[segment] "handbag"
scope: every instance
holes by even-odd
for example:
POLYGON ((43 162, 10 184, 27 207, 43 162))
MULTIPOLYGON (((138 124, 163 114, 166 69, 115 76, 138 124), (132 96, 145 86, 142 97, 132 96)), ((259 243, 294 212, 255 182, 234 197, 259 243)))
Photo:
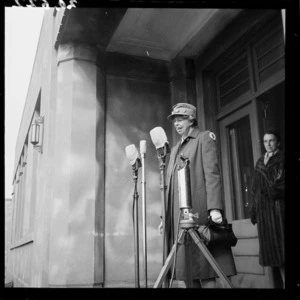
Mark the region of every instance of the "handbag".
POLYGON ((208 220, 205 225, 200 225, 197 230, 207 246, 224 245, 226 246, 233 247, 237 244, 237 239, 232 229, 232 224, 227 223, 227 219, 222 219, 224 220, 220 223, 216 223, 212 221, 211 217, 209 217, 208 220))

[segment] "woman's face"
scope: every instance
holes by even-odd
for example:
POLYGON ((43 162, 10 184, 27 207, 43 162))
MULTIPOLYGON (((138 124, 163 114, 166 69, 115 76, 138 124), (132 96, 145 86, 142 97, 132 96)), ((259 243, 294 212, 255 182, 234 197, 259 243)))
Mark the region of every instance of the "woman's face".
POLYGON ((273 152, 277 150, 279 146, 280 143, 277 140, 276 136, 273 134, 265 134, 264 137, 264 146, 267 152, 273 152))
POLYGON ((192 124, 192 121, 183 116, 176 116, 173 121, 174 125, 175 128, 178 133, 179 134, 184 137, 186 137, 188 135, 190 128, 192 124))

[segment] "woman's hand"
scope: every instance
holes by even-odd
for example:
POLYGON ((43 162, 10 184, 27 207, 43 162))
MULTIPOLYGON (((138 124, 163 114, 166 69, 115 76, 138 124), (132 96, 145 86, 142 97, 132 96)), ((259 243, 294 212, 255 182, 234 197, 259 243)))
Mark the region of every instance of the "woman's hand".
POLYGON ((221 223, 222 221, 222 216, 219 210, 215 209, 213 209, 210 211, 210 215, 213 222, 217 223, 221 223))

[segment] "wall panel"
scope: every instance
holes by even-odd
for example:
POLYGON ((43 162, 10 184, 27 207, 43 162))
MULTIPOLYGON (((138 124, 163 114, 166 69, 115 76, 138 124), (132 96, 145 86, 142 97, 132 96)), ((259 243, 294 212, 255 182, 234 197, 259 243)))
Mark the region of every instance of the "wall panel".
MULTIPOLYGON (((146 170, 147 216, 148 266, 148 281, 155 281, 162 266, 162 237, 158 232, 157 228, 160 222, 161 203, 159 181, 160 171, 156 151, 149 134, 150 130, 157 126, 163 127, 168 137, 171 137, 171 124, 167 119, 170 109, 170 92, 168 84, 151 81, 144 81, 136 79, 129 79, 112 76, 107 76, 106 144, 105 225, 105 286, 134 286, 134 241, 132 213, 133 207, 133 193, 134 185, 131 165, 125 154, 125 147, 134 143, 139 150, 139 140, 147 140, 147 149, 145 166, 146 170)), ((139 172, 138 187, 140 260, 140 272, 141 284, 143 284, 142 213, 141 168, 139 172)))

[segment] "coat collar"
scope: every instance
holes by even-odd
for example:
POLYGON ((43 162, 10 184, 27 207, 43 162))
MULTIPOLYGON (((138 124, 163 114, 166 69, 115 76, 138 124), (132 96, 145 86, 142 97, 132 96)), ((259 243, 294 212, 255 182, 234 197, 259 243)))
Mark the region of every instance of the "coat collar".
POLYGON ((278 147, 274 152, 266 152, 264 156, 265 159, 270 158, 272 156, 273 156, 279 152, 279 151, 278 147))
MULTIPOLYGON (((178 152, 181 145, 181 138, 177 143, 172 150, 172 154, 170 158, 169 165, 173 165, 175 160, 176 155, 178 152)), ((192 131, 190 133, 186 139, 191 138, 195 139, 198 135, 199 135, 200 131, 197 127, 194 127, 192 131)))
POLYGON ((184 141, 183 141, 180 139, 177 143, 174 149, 174 152, 177 153, 179 148, 183 142, 191 138, 195 139, 198 135, 199 135, 200 131, 197 127, 194 127, 193 129, 184 141))
POLYGON ((197 128, 199 127, 194 127, 190 134, 189 133, 188 137, 195 138, 197 137, 200 132, 201 131, 197 128))
POLYGON ((186 140, 182 140, 182 138, 179 143, 182 144, 184 141, 189 139, 190 138, 196 138, 200 132, 198 128, 196 127, 194 127, 189 134, 185 139, 186 140))

